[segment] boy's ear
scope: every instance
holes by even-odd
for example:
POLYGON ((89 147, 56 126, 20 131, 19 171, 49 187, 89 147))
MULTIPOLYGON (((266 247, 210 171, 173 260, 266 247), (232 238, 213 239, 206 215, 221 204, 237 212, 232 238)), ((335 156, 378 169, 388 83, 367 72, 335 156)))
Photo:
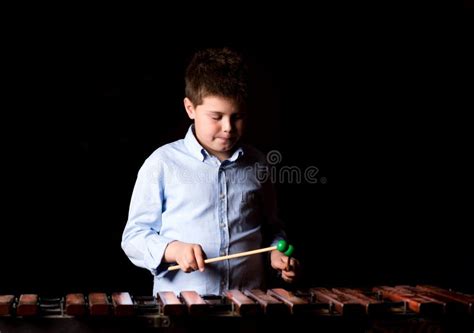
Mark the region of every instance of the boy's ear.
POLYGON ((193 104, 186 96, 184 99, 184 106, 187 113, 190 119, 194 119, 195 117, 195 109, 193 104))

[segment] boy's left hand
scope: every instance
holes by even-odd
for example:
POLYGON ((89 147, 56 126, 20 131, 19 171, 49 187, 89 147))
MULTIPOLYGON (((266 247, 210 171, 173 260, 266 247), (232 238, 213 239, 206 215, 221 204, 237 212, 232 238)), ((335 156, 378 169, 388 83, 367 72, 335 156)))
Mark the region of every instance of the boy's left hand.
POLYGON ((286 282, 290 283, 294 282, 298 275, 299 265, 299 261, 292 257, 290 258, 281 252, 277 250, 273 250, 271 253, 271 264, 272 268, 280 271, 282 279, 286 282), (288 259, 290 259, 290 262, 288 266, 288 259))

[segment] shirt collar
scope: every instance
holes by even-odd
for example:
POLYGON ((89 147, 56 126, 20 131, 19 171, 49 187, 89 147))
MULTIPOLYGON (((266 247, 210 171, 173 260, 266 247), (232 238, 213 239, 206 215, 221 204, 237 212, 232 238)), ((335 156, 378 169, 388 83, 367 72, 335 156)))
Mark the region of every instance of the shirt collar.
POLYGON ((242 148, 243 147, 238 147, 234 152, 232 155, 228 160, 228 161, 233 162, 237 160, 240 156, 244 154, 244 152, 242 148))
MULTIPOLYGON (((184 143, 189 152, 200 161, 204 161, 205 159, 210 157, 210 155, 200 144, 197 140, 194 133, 194 125, 191 125, 188 130, 184 139, 184 143)), ((241 146, 234 151, 234 152, 230 158, 228 158, 228 161, 233 162, 237 160, 240 156, 244 154, 244 151, 241 146)))

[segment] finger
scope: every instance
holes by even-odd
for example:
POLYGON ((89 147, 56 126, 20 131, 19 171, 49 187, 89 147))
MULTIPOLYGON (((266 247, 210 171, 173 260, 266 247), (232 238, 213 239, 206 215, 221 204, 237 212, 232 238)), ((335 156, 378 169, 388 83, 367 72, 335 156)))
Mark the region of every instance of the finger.
POLYGON ((288 276, 284 274, 284 271, 281 275, 282 280, 289 283, 292 282, 293 278, 288 276))
POLYGON ((282 271, 282 276, 288 278, 294 278, 296 275, 294 271, 282 271))
POLYGON ((292 266, 294 262, 294 259, 290 257, 285 256, 284 259, 285 264, 284 269, 286 271, 288 271, 293 270, 293 266, 292 266))
POLYGON ((178 262, 179 265, 181 270, 186 273, 189 273, 193 271, 193 270, 188 263, 182 262, 178 262))
POLYGON ((286 261, 286 265, 284 270, 287 271, 288 271, 292 268, 290 268, 291 258, 289 257, 287 257, 286 261))
POLYGON ((195 271, 199 269, 198 266, 197 262, 195 260, 190 266, 193 272, 194 271, 195 271))
MULTIPOLYGON (((289 262, 286 267, 285 270, 286 271, 294 271, 296 268, 298 264, 298 261, 296 259, 292 258, 290 258, 289 262)), ((287 261, 288 263, 288 260, 287 261)))
POLYGON ((296 268, 298 267, 300 263, 299 263, 298 259, 292 258, 292 263, 293 267, 297 267, 296 268))
POLYGON ((277 261, 276 268, 282 270, 286 269, 288 260, 288 257, 286 256, 281 256, 279 261, 277 261))
POLYGON ((191 272, 197 270, 198 268, 198 266, 195 258, 193 254, 189 255, 188 255, 184 261, 183 266, 185 267, 185 271, 187 272, 191 272))
POLYGON ((203 252, 200 246, 199 247, 195 249, 195 259, 197 266, 198 267, 195 269, 199 269, 202 273, 204 271, 205 267, 205 263, 204 261, 205 257, 203 252))
POLYGON ((281 276, 284 281, 289 283, 293 282, 294 278, 295 280, 295 275, 293 274, 289 274, 286 272, 282 272, 282 276, 281 276))

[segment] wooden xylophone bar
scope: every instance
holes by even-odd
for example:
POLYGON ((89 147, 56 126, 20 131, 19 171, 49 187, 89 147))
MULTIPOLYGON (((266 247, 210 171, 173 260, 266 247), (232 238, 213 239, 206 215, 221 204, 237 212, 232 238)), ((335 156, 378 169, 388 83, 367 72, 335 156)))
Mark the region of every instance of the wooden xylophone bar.
POLYGON ((68 294, 64 297, 44 297, 34 294, 22 294, 18 297, 11 295, 0 295, 0 332, 10 332, 11 324, 17 328, 15 332, 22 332, 18 329, 28 317, 29 332, 35 332, 30 323, 62 319, 69 331, 75 332, 69 325, 81 324, 81 332, 95 332, 97 322, 102 324, 99 331, 105 331, 103 325, 122 329, 125 333, 128 326, 132 331, 149 328, 183 327, 180 322, 186 323, 185 327, 194 327, 194 321, 217 320, 221 323, 234 324, 240 320, 248 324, 254 323, 258 326, 267 327, 270 321, 276 327, 288 325, 293 327, 302 321, 317 325, 322 323, 329 326, 342 324, 345 330, 361 331, 375 325, 409 322, 429 322, 440 327, 449 326, 472 333, 474 296, 429 285, 417 286, 379 286, 368 289, 346 288, 310 288, 306 290, 292 292, 281 288, 275 288, 267 290, 230 290, 221 295, 200 295, 194 291, 184 291, 177 295, 172 292, 159 292, 156 297, 148 296, 133 296, 126 292, 105 293, 95 292, 87 294, 77 293, 68 294))
POLYGON ((433 286, 425 285, 419 285, 415 288, 422 293, 446 303, 448 313, 465 313, 474 316, 474 295, 468 295, 457 292, 445 290, 441 288, 433 286))

